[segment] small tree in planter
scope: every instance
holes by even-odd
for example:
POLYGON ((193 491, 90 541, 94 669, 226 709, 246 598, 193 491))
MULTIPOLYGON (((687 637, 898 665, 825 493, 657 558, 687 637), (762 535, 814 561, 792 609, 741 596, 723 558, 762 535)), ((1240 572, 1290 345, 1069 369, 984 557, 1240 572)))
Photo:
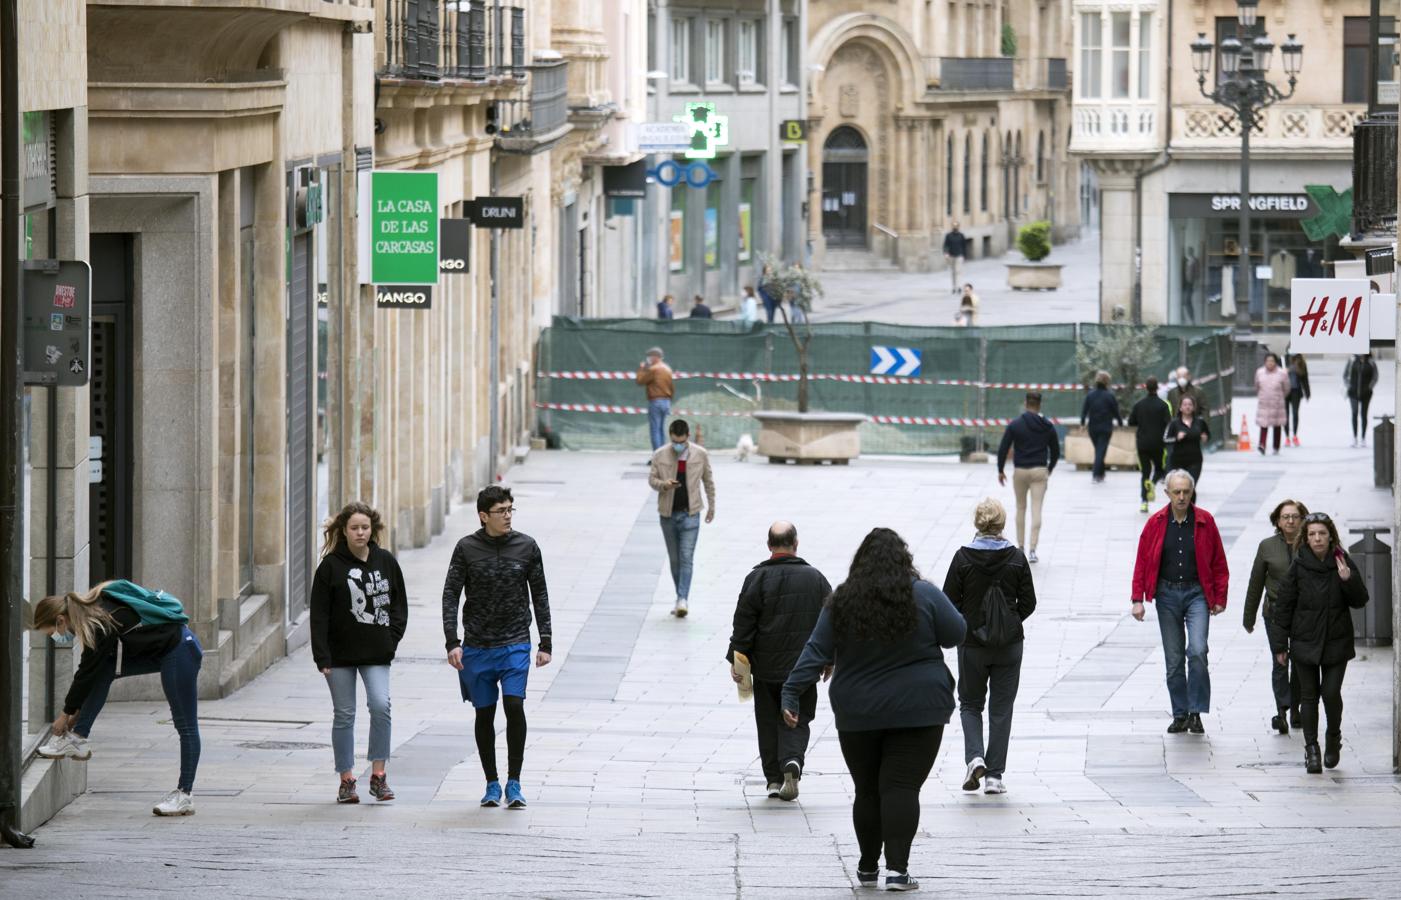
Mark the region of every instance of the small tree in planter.
POLYGON ((761 262, 770 272, 765 282, 768 290, 780 299, 779 311, 799 359, 798 411, 806 414, 809 410, 809 346, 813 337, 810 321, 813 300, 824 295, 823 286, 815 274, 799 264, 786 265, 769 254, 761 254, 761 262), (788 313, 788 304, 801 311, 800 321, 795 323, 788 313))
POLYGON ((1037 221, 1022 226, 1019 230, 1016 242, 1017 248, 1025 258, 1026 263, 1008 263, 1008 285, 1014 289, 1057 289, 1061 284, 1060 265, 1042 262, 1051 252, 1051 224, 1045 221, 1037 221))
POLYGON ((1133 404, 1138 387, 1152 372, 1160 357, 1157 341, 1157 328, 1152 326, 1112 325, 1106 327, 1094 343, 1076 343, 1076 362, 1083 384, 1090 385, 1097 371, 1109 372, 1121 414, 1126 415, 1133 404))

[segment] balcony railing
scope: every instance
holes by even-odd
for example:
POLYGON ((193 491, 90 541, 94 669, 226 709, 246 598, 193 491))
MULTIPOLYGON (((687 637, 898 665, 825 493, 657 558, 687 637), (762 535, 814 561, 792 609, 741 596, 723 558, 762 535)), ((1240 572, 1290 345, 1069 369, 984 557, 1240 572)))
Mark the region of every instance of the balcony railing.
POLYGON ((525 75, 525 21, 523 0, 388 0, 380 6, 384 14, 381 26, 384 36, 382 72, 391 77, 416 80, 435 81, 446 79, 480 81, 507 76, 523 79, 525 75))
POLYGON ((1392 114, 1358 122, 1354 129, 1353 194, 1353 231, 1358 234, 1382 234, 1394 237, 1397 232, 1397 165, 1398 139, 1397 118, 1392 114))
POLYGON ((568 62, 563 60, 536 61, 529 69, 531 85, 529 99, 525 101, 504 101, 500 104, 504 109, 503 128, 497 139, 497 145, 504 153, 531 154, 547 149, 570 132, 567 82, 568 62))
POLYGON ((1113 102, 1107 103, 1091 100, 1077 100, 1073 110, 1073 124, 1071 152, 1079 153, 1103 151, 1150 151, 1156 149, 1158 141, 1157 105, 1153 102, 1113 102))
POLYGON ((1070 87, 1066 58, 1046 58, 1038 61, 1040 70, 1038 73, 1042 78, 1041 84, 1046 88, 1052 90, 1066 90, 1070 87))
POLYGON ((1008 57, 969 58, 938 57, 930 60, 936 63, 940 89, 947 91, 1011 91, 1014 86, 1014 60, 1008 57))
MULTIPOLYGON (((1314 149, 1351 154, 1354 128, 1365 116, 1365 105, 1308 106, 1284 103, 1265 109, 1251 134, 1253 147, 1297 150, 1314 149)), ((1239 122, 1231 112, 1219 106, 1202 104, 1173 108, 1174 143, 1190 147, 1236 146, 1240 141, 1239 122)))

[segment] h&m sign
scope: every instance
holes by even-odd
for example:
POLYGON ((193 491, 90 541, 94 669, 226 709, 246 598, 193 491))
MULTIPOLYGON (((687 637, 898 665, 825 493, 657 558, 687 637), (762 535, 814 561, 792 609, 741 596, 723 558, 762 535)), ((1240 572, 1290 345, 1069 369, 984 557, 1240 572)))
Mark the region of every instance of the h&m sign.
POLYGON ((1377 295, 1371 294, 1369 281, 1365 279, 1294 279, 1291 283, 1291 311, 1290 348, 1292 353, 1338 354, 1369 353, 1371 334, 1372 302, 1377 295))

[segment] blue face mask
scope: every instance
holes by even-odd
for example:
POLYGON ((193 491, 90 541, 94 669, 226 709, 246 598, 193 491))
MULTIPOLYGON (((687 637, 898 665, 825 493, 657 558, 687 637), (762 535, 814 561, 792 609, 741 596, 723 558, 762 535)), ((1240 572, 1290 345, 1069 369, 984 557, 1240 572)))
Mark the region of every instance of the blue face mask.
POLYGON ((672 445, 672 450, 679 455, 685 452, 688 445, 686 442, 679 443, 673 442, 672 445))
POLYGON ((50 637, 55 646, 62 648, 69 648, 73 646, 75 641, 75 635, 72 633, 61 634, 55 633, 50 637))

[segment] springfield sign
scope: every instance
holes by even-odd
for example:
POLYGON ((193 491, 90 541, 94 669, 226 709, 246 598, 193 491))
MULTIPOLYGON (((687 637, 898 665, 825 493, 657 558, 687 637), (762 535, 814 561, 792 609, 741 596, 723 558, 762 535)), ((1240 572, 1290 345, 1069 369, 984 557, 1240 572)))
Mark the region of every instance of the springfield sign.
POLYGON ((362 283, 398 285, 433 285, 439 280, 439 239, 438 175, 434 173, 391 171, 373 171, 362 174, 361 195, 361 258, 369 260, 368 278, 362 277, 362 283))

